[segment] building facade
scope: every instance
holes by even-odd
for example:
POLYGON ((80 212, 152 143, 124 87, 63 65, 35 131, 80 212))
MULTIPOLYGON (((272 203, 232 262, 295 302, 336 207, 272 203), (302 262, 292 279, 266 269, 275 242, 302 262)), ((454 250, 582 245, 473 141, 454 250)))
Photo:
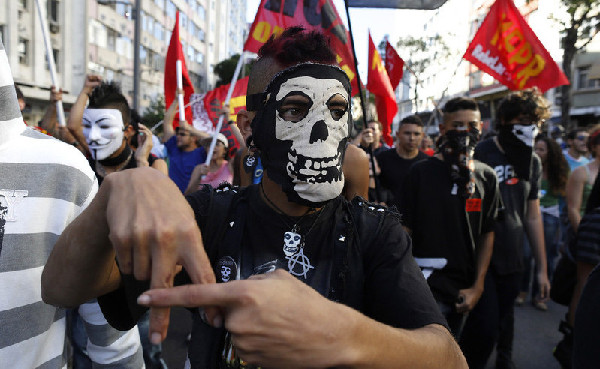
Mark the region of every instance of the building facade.
MULTIPOLYGON (((241 52, 247 31, 246 17, 246 0, 140 0, 141 4, 140 67, 140 114, 155 99, 163 94, 164 62, 177 10, 180 10, 180 36, 190 77, 197 92, 206 92, 214 87, 216 79, 213 74, 213 65, 234 54, 241 52)), ((39 0, 47 12, 51 42, 56 62, 59 82, 65 93, 63 97, 67 112, 83 85, 86 74, 92 73, 101 75, 105 80, 120 81, 124 95, 133 102, 134 40, 135 21, 133 10, 134 0, 39 0)), ((11 0, 0 3, 0 36, 4 41, 15 81, 23 91, 28 103, 24 116, 30 124, 35 124, 41 117, 48 102, 51 81, 45 58, 45 48, 34 0, 11 0)))

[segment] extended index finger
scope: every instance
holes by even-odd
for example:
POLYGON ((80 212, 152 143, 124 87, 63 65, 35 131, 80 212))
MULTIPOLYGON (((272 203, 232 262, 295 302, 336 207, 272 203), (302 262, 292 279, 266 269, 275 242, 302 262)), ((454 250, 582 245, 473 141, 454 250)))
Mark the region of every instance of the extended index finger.
POLYGON ((203 307, 216 306, 225 308, 234 306, 242 303, 245 295, 240 293, 245 289, 246 284, 256 282, 245 280, 247 281, 234 281, 226 283, 200 284, 191 284, 172 288, 158 289, 152 289, 145 292, 138 298, 138 304, 153 307, 170 307, 174 306, 189 307, 203 307))

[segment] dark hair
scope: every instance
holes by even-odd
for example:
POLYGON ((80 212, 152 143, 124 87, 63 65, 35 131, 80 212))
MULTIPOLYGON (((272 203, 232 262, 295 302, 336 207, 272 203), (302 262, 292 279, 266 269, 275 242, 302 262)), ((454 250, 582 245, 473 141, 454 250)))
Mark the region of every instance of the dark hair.
POLYGON ((258 53, 259 59, 268 57, 273 59, 282 67, 286 68, 298 64, 306 62, 314 62, 326 64, 336 64, 336 58, 331 49, 329 39, 322 33, 315 31, 307 31, 301 26, 295 26, 286 29, 278 36, 272 35, 266 43, 259 49, 258 53))
POLYGON ((479 107, 477 103, 474 99, 470 98, 462 97, 455 97, 455 98, 448 100, 444 106, 442 110, 445 113, 452 113, 456 112, 460 110, 468 110, 479 111, 479 107))
POLYGON ((587 129, 582 127, 578 127, 569 131, 567 135, 567 140, 573 140, 577 137, 579 133, 588 131, 587 130, 587 129))
POLYGON ((97 109, 104 108, 113 108, 117 109, 121 112, 123 119, 124 125, 130 124, 131 120, 131 111, 127 100, 121 92, 119 83, 112 82, 103 82, 93 90, 90 96, 88 107, 97 109))
POLYGON ((590 135, 587 144, 588 149, 592 154, 595 158, 595 154, 593 150, 592 150, 594 146, 600 144, 600 126, 594 126, 590 131, 590 135))
POLYGON ((16 90, 17 99, 25 101, 25 99, 24 95, 19 87, 15 84, 14 83, 15 92, 16 90))
POLYGON ((536 87, 535 88, 513 92, 506 96, 500 103, 497 112, 497 124, 500 124, 508 122, 522 115, 524 115, 535 122, 548 119, 550 116, 549 106, 546 100, 536 87))
POLYGON ((548 179, 549 187, 554 194, 564 196, 565 194, 565 189, 569 173, 569 166, 564 155, 563 154, 559 144, 555 140, 543 135, 538 135, 536 138, 536 143, 542 141, 546 143, 547 151, 547 157, 545 163, 544 163, 548 179))
POLYGON ((401 120, 399 126, 403 126, 405 124, 414 124, 418 126, 423 127, 424 126, 422 120, 416 115, 409 115, 401 120))
POLYGON ((381 122, 377 120, 369 120, 367 123, 367 127, 372 123, 376 123, 378 126, 380 131, 382 132, 383 130, 383 126, 381 122))
POLYGON ((247 94, 252 94, 262 92, 276 73, 285 68, 302 63, 311 62, 334 65, 336 64, 336 58, 330 46, 329 39, 323 34, 316 31, 306 31, 302 26, 295 26, 285 30, 278 36, 272 35, 266 43, 259 49, 258 54, 259 58, 253 65, 249 77, 247 94))

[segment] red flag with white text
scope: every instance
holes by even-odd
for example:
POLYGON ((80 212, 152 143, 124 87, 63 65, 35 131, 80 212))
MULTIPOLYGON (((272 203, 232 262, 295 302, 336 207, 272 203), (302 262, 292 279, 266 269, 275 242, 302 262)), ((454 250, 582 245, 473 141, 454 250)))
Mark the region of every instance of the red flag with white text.
POLYGON ((352 95, 358 94, 358 89, 354 59, 351 43, 350 36, 337 12, 332 0, 315 0, 309 1, 287 0, 283 1, 261 0, 255 19, 250 29, 248 38, 244 46, 244 50, 256 53, 272 34, 278 35, 282 33, 284 29, 294 26, 302 26, 308 30, 315 30, 323 33, 329 37, 331 47, 335 54, 339 66, 345 71, 352 83, 352 95))
POLYGON ((474 37, 463 57, 494 78, 512 90, 519 90, 537 86, 543 93, 551 88, 570 83, 567 78, 537 37, 514 4, 512 0, 496 0, 474 37))
MULTIPOLYGON (((164 81, 164 87, 165 103, 168 108, 176 98, 177 81, 176 64, 177 60, 181 60, 182 64, 182 85, 184 92, 184 104, 188 104, 191 96, 194 92, 194 88, 188 74, 179 34, 179 13, 177 11, 175 25, 173 29, 165 60, 164 81)), ((191 107, 188 106, 185 111, 186 121, 191 124, 193 120, 191 107)), ((179 119, 174 119, 173 123, 174 127, 178 126, 179 119)))
POLYGON ((400 58, 396 51, 390 43, 386 39, 386 47, 384 64, 393 90, 395 90, 399 84, 403 76, 404 62, 402 58, 400 58))
POLYGON ((369 35, 369 57, 367 89, 376 96, 376 107, 379 119, 383 127, 382 135, 386 143, 391 146, 393 143, 393 139, 391 136, 391 126, 393 119, 396 114, 398 109, 395 98, 394 92, 390 80, 384 67, 379 53, 374 44, 370 34, 369 35))

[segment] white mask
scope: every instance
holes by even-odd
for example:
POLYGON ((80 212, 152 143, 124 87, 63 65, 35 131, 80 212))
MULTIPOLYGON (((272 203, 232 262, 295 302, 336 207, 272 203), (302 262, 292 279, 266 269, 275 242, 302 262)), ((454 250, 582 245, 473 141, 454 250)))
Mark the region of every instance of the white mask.
POLYGON ((278 140, 292 142, 291 150, 288 154, 287 174, 291 177, 294 187, 294 191, 305 200, 316 203, 334 198, 341 193, 344 185, 344 179, 341 169, 341 165, 343 150, 340 150, 340 144, 348 135, 348 110, 340 117, 333 117, 328 105, 330 99, 336 95, 342 96, 348 104, 348 94, 342 83, 336 79, 319 79, 309 76, 300 76, 288 80, 282 84, 276 96, 276 100, 280 102, 289 94, 302 94, 310 99, 311 105, 306 115, 297 122, 287 121, 277 114, 276 119, 275 135, 278 140))
POLYGON ((120 111, 116 109, 85 109, 83 115, 83 134, 84 134, 93 159, 98 160, 103 160, 107 158, 117 151, 121 146, 123 142, 124 132, 124 125, 122 115, 120 111))
POLYGON ((538 127, 534 124, 528 125, 524 125, 516 124, 512 126, 512 131, 515 136, 529 147, 533 147, 535 142, 535 138, 539 132, 538 127))

